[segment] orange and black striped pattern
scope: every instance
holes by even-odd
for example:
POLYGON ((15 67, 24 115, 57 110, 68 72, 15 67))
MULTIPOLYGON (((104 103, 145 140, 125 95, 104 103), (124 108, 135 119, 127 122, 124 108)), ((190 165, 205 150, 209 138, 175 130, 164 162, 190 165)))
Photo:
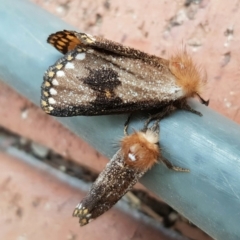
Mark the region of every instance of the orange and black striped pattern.
POLYGON ((76 46, 80 45, 81 43, 81 42, 76 36, 73 31, 69 31, 65 30, 64 31, 60 31, 50 35, 47 40, 47 42, 51 44, 53 46, 60 52, 64 54, 76 48, 76 46))

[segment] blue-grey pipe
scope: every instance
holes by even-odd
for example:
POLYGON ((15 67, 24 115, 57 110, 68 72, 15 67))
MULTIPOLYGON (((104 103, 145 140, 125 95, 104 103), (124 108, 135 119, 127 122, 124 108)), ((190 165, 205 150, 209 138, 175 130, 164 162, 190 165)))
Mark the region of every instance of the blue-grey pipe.
MULTIPOLYGON (((161 164, 157 165, 143 177, 142 183, 195 224, 201 228, 215 239, 230 240, 240 239, 240 126, 228 119, 214 112, 210 109, 192 100, 191 104, 194 108, 202 112, 203 117, 182 111, 178 111, 162 121, 160 139, 163 155, 175 165, 191 169, 189 173, 177 173, 169 170, 161 164)), ((64 29, 74 29, 72 27, 46 12, 35 5, 25 0, 0 0, 0 78, 23 95, 39 106, 40 99, 40 90, 44 71, 62 56, 55 49, 46 43, 46 38, 52 33, 64 29)), ((111 144, 123 135, 123 125, 127 115, 120 115, 116 116, 77 117, 57 119, 101 152, 110 158, 116 150, 111 144)), ((135 129, 139 129, 144 125, 139 119, 132 124, 135 129)))

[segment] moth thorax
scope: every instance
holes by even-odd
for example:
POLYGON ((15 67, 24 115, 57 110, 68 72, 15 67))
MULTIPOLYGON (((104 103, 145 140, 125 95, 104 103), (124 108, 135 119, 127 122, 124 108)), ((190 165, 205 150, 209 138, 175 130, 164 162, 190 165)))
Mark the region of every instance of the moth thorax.
POLYGON ((182 89, 183 95, 185 97, 192 97, 196 94, 200 94, 202 86, 206 83, 206 78, 207 78, 206 74, 201 67, 196 65, 193 61, 192 57, 188 55, 189 54, 185 51, 181 52, 183 53, 178 53, 170 58, 169 64, 169 68, 173 75, 175 75, 177 83, 182 89))
POLYGON ((148 170, 150 168, 157 162, 160 152, 157 142, 158 144, 158 134, 154 134, 154 132, 147 131, 146 133, 141 132, 137 132, 131 135, 124 138, 123 139, 121 143, 122 155, 123 153, 125 163, 131 167, 144 171, 148 170))

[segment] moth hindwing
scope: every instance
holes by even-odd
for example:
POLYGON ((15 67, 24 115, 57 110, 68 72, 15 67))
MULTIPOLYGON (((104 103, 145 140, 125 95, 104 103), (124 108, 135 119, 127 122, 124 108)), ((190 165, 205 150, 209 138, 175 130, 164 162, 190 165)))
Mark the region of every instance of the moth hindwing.
POLYGON ((120 145, 120 148, 97 178, 86 197, 77 205, 72 215, 79 218, 80 225, 83 226, 87 224, 92 220, 98 217, 111 208, 117 201, 123 197, 126 192, 132 189, 135 184, 143 174, 155 164, 159 160, 166 164, 167 167, 173 170, 185 172, 188 172, 189 170, 174 166, 161 156, 158 143, 159 141, 159 126, 157 121, 152 127, 142 131, 136 132, 123 138, 120 145))
POLYGON ((93 37, 87 34, 65 30, 49 36, 48 41, 50 43, 60 51, 67 54, 58 61, 45 72, 42 88, 41 106, 47 113, 57 116, 98 115, 132 112, 143 110, 159 109, 159 108, 170 104, 184 101, 186 98, 198 95, 205 80, 200 70, 194 63, 191 57, 184 51, 167 60, 133 49, 100 37, 93 37))

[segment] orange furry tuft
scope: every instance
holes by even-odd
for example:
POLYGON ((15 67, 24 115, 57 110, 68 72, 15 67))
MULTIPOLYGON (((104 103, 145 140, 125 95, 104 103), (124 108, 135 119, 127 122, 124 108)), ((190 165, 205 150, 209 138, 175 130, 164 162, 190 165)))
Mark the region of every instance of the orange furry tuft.
POLYGON ((149 169, 157 162, 160 155, 160 150, 158 144, 159 139, 159 135, 149 129, 145 132, 136 132, 130 135, 123 138, 121 142, 121 150, 125 160, 125 163, 128 165, 138 169, 142 171, 146 171, 149 169))
POLYGON ((206 84, 207 80, 207 75, 205 71, 204 71, 202 67, 196 65, 193 61, 192 57, 187 53, 186 49, 184 49, 182 53, 178 53, 170 58, 169 63, 169 68, 172 73, 176 76, 177 80, 177 84, 181 86, 183 89, 185 97, 193 97, 200 94, 203 86, 206 84))

